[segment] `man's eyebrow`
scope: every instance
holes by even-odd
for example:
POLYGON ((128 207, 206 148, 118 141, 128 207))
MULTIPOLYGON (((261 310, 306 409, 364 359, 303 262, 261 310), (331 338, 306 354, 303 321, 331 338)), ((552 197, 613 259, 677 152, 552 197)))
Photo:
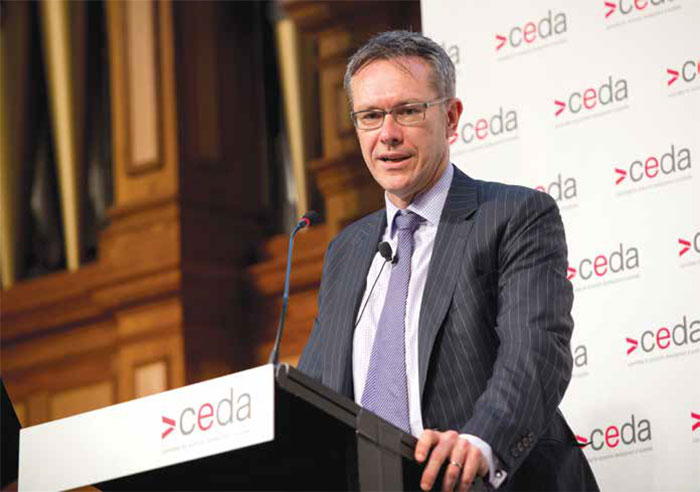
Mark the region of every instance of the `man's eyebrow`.
POLYGON ((399 106, 410 104, 414 104, 423 102, 422 100, 414 99, 407 99, 409 100, 405 100, 401 101, 394 106, 394 107, 399 106))
POLYGON ((390 108, 385 108, 377 105, 373 106, 369 106, 366 108, 358 109, 353 112, 369 111, 378 110, 388 110, 392 108, 410 104, 422 103, 424 101, 416 99, 405 99, 407 100, 402 100, 395 104, 390 108))

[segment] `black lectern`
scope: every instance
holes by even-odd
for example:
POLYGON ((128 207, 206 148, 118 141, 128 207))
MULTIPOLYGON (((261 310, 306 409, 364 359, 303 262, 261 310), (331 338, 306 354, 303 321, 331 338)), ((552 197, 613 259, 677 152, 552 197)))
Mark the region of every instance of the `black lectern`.
POLYGON ((1 429, 0 438, 0 487, 4 488, 17 480, 18 474, 19 442, 19 434, 21 426, 13 407, 11 400, 8 395, 2 378, 0 378, 0 425, 1 429))
POLYGON ((363 409, 351 400, 331 390, 292 367, 283 364, 277 367, 275 379, 275 439, 270 442, 116 479, 95 485, 98 489, 107 490, 419 490, 421 467, 412 460, 416 439, 363 409))

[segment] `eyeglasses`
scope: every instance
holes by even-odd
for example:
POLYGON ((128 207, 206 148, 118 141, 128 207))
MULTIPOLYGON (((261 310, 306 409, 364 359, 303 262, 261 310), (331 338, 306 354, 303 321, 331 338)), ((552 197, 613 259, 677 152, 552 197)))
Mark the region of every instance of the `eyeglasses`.
POLYGON ((354 124, 359 130, 372 130, 380 128, 383 125, 386 114, 391 114, 393 119, 399 124, 403 126, 409 126, 417 124, 425 120, 426 111, 430 106, 437 105, 452 98, 444 97, 437 100, 426 102, 409 103, 396 106, 388 110, 374 109, 352 112, 350 114, 354 124))

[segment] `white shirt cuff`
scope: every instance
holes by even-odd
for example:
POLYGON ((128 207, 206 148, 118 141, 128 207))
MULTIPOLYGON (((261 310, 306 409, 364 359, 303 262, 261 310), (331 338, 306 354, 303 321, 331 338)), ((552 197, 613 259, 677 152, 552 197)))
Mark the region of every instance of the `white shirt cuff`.
POLYGON ((507 472, 501 468, 497 458, 493 454, 491 446, 487 443, 478 437, 470 434, 461 434, 460 437, 468 440, 473 445, 479 449, 486 460, 489 468, 489 483, 495 490, 499 487, 507 477, 507 472))

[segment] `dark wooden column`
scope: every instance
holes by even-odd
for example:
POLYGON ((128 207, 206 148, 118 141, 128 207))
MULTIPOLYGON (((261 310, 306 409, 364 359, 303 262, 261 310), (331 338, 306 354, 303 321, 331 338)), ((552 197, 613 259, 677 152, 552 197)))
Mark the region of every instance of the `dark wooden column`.
POLYGON ((260 241, 267 204, 267 148, 262 27, 265 4, 258 2, 175 2, 178 97, 179 106, 180 192, 184 334, 188 381, 198 381, 248 367, 255 363, 249 348, 251 332, 257 330, 246 311, 251 293, 241 273, 250 262, 260 241))

